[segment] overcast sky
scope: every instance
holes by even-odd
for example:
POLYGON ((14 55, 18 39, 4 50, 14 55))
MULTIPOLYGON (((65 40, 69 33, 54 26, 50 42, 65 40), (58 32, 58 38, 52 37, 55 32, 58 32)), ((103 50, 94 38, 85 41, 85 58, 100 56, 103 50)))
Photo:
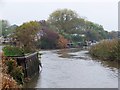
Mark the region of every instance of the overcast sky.
POLYGON ((10 24, 15 24, 19 25, 25 22, 32 20, 46 20, 52 12, 58 9, 62 9, 67 8, 76 11, 81 17, 85 17, 86 19, 99 24, 102 25, 103 25, 104 29, 109 31, 114 30, 118 30, 118 1, 120 0, 65 0, 67 1, 63 0, 28 0, 0 0, 0 18, 8 20, 10 24))

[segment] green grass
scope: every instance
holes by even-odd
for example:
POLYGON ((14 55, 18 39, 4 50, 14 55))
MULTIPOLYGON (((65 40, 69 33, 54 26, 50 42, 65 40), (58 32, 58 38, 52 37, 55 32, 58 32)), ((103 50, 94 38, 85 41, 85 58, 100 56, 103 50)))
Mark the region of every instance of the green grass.
POLYGON ((2 50, 3 50, 5 56, 23 56, 24 53, 22 49, 18 47, 7 45, 8 46, 4 46, 2 50))

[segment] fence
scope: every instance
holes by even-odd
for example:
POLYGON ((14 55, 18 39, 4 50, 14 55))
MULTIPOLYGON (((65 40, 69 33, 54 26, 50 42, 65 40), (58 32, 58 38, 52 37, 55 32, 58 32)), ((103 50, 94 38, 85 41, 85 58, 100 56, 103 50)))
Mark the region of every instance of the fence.
POLYGON ((39 66, 41 66, 41 61, 39 59, 39 55, 38 57, 39 53, 36 52, 32 54, 19 57, 13 57, 13 56, 9 58, 13 58, 17 61, 18 65, 19 65, 23 67, 24 77, 26 78, 27 77, 31 77, 37 73, 38 73, 40 69, 39 66))

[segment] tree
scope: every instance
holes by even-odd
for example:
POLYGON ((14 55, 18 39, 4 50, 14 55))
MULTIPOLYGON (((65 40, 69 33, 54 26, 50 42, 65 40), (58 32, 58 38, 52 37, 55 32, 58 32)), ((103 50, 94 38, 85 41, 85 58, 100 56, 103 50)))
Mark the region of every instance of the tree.
POLYGON ((119 31, 113 31, 109 32, 109 39, 113 39, 118 38, 118 36, 120 33, 119 31))
POLYGON ((64 31, 64 33, 75 33, 77 29, 78 30, 79 29, 80 19, 80 18, 76 12, 71 10, 65 9, 59 9, 61 10, 57 10, 52 13, 49 17, 48 21, 52 26, 56 28, 56 31, 60 33, 61 35, 64 31))
POLYGON ((108 35, 107 31, 105 31, 102 25, 97 24, 90 21, 85 21, 85 29, 84 33, 86 36, 87 40, 97 40, 98 41, 102 39, 106 39, 108 36, 108 35))
POLYGON ((14 39, 17 44, 17 46, 21 47, 22 48, 23 48, 26 53, 35 51, 36 49, 36 44, 35 46, 36 42, 36 38, 39 31, 41 30, 40 25, 37 21, 33 21, 25 23, 18 27, 17 28, 14 35, 14 39))
POLYGON ((56 44, 59 37, 58 33, 54 32, 56 31, 50 30, 48 28, 44 28, 43 31, 44 34, 43 35, 41 38, 40 45, 42 49, 52 49, 56 48, 56 44))
POLYGON ((17 25, 10 25, 7 20, 0 20, 0 36, 7 37, 11 35, 9 34, 13 34, 11 33, 15 32, 15 30, 17 27, 17 25))
POLYGON ((77 34, 73 34, 72 36, 71 34, 72 41, 77 42, 83 41, 83 37, 81 35, 77 34))
POLYGON ((0 32, 2 35, 2 36, 6 37, 7 36, 7 32, 9 25, 8 21, 6 20, 0 20, 0 25, 1 23, 0 28, 0 32))
POLYGON ((16 29, 18 26, 16 25, 12 25, 8 27, 7 34, 8 36, 14 33, 16 29))
MULTIPOLYGON (((84 19, 85 18, 82 18, 74 11, 67 9, 61 9, 54 11, 49 17, 47 21, 53 29, 54 30, 55 30, 60 34, 71 41, 75 40, 76 38, 78 42, 79 41, 78 39, 80 38, 75 36, 75 37, 70 36, 70 34, 78 34, 78 36, 82 34, 86 34, 85 35, 88 41, 89 40, 97 40, 106 39, 108 36, 108 32, 104 30, 103 26, 92 22, 84 19)), ((82 37, 79 39, 83 40, 82 37)))

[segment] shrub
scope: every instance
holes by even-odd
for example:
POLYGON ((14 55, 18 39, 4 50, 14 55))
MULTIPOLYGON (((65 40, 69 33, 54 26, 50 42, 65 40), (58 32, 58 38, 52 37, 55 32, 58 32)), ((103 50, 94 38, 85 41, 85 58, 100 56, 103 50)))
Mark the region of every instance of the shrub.
MULTIPOLYGON (((2 89, 0 90, 12 90, 10 88, 19 88, 19 84, 18 86, 17 83, 11 76, 7 74, 3 74, 2 79, 2 89)), ((19 89, 15 89, 17 90, 19 89)))
POLYGON ((23 84, 23 80, 24 76, 23 71, 21 66, 17 66, 16 69, 15 67, 11 74, 14 79, 19 83, 17 84, 23 84))
POLYGON ((6 64, 8 67, 7 71, 8 71, 9 74, 10 72, 10 75, 13 70, 17 65, 15 61, 16 60, 11 60, 13 59, 9 60, 6 62, 6 64))
POLYGON ((3 74, 0 75, 2 80, 1 84, 2 84, 1 88, 0 86, 1 90, 11 90, 11 88, 15 88, 16 90, 20 90, 16 88, 21 88, 21 86, 17 84, 17 83, 13 78, 13 77, 9 75, 11 74, 7 74, 7 65, 6 64, 7 60, 2 59, 2 62, 0 59, 0 63, 2 67, 0 68, 2 68, 2 72, 1 73, 3 74))
POLYGON ((22 66, 18 66, 16 61, 11 59, 6 61, 7 69, 7 73, 11 75, 13 78, 14 79, 15 79, 17 83, 18 81, 18 84, 23 84, 23 80, 24 76, 22 66))
POLYGON ((13 46, 7 45, 9 46, 5 46, 3 49, 4 55, 7 56, 23 56, 24 52, 21 48, 13 46))
POLYGON ((91 47, 89 51, 91 55, 102 59, 116 60, 119 60, 120 58, 120 40, 105 40, 103 41, 102 41, 99 43, 91 47))
POLYGON ((57 47, 60 48, 66 48, 67 46, 68 40, 64 38, 64 37, 60 35, 58 40, 57 43, 57 47))

